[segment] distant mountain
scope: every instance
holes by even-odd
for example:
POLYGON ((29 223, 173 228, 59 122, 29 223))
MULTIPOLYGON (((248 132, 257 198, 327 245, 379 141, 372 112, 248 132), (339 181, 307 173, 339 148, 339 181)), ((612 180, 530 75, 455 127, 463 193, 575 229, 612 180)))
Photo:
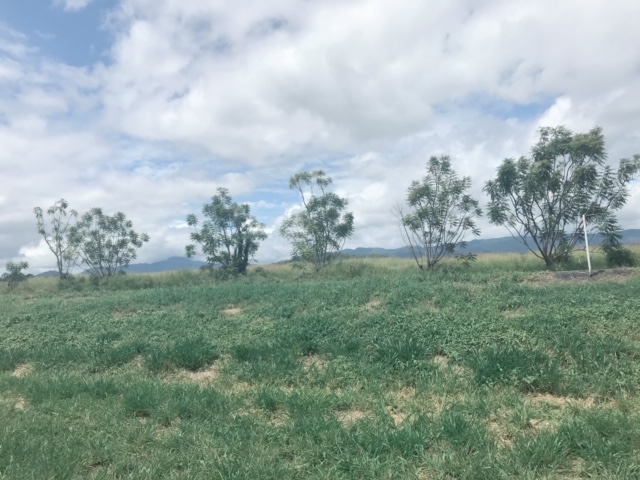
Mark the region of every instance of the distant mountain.
POLYGON ((150 273, 170 271, 181 270, 196 270, 205 265, 205 262, 191 260, 185 257, 170 257, 169 259, 152 263, 145 263, 131 264, 125 271, 129 273, 150 273))
MULTIPOLYGON (((478 254, 483 253, 525 253, 528 251, 527 247, 513 237, 502 237, 490 239, 475 239, 468 242, 466 251, 478 254)), ((343 255, 359 257, 364 256, 382 256, 400 258, 412 258, 412 253, 408 247, 403 247, 392 249, 359 247, 354 249, 346 249, 342 251, 343 255)), ((630 229, 624 231, 622 243, 627 245, 640 243, 640 229, 630 229)), ((602 241, 601 235, 595 235, 590 241, 597 245, 602 241)))
MULTIPOLYGON (((152 263, 145 263, 131 264, 125 271, 128 273, 152 273, 181 270, 196 270, 205 265, 205 262, 191 260, 185 257, 170 257, 169 259, 152 263)), ((53 277, 58 276, 58 272, 51 270, 35 275, 38 277, 53 277)))
POLYGON ((58 271, 50 270, 49 270, 36 275, 34 276, 37 277, 56 277, 59 275, 58 271))

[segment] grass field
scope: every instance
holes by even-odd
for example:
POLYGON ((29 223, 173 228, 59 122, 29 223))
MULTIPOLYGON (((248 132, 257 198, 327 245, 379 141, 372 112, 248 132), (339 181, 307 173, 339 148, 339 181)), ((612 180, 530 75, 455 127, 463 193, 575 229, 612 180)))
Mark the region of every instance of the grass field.
POLYGON ((60 291, 54 279, 33 279, 11 292, 0 291, 0 479, 133 478, 217 479, 534 478, 640 478, 640 274, 582 281, 560 281, 526 257, 485 257, 469 270, 451 267, 435 274, 423 275, 409 262, 381 259, 341 262, 319 277, 302 277, 281 265, 252 271, 246 280, 214 284, 201 274, 185 273, 124 277, 99 288, 78 281, 60 291))

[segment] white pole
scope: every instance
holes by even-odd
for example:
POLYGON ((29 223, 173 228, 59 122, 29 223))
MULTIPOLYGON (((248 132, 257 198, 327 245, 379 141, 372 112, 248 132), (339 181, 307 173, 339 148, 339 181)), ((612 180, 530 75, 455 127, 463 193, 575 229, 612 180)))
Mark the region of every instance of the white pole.
POLYGON ((589 276, 591 276, 591 269, 592 271, 591 265, 589 249, 588 237, 586 221, 585 215, 583 213, 583 227, 585 238, 585 242, 587 258, 589 272, 589 276))

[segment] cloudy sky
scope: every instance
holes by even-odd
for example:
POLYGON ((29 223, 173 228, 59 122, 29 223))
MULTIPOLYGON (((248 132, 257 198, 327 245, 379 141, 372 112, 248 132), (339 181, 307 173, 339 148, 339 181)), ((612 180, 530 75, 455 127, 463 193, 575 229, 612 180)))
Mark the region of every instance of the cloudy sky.
MULTIPOLYGON (((487 203, 481 188, 504 158, 528 154, 540 126, 564 124, 577 131, 603 126, 612 163, 640 151, 640 3, 636 0, 450 0, 112 0, 7 0, 0 2, 0 261, 27 259, 34 273, 55 266, 54 258, 37 236, 32 210, 63 197, 79 212, 98 205, 108 213, 125 212, 138 230, 150 233, 151 241, 140 252, 138 261, 150 262, 182 254, 188 238, 185 215, 198 212, 219 186, 227 187, 236 201, 251 203, 254 214, 273 232, 258 253, 260 263, 287 258, 289 248, 277 234, 278 225, 298 200, 286 185, 290 176, 300 170, 321 167, 334 179, 335 191, 348 197, 356 219, 356 233, 347 246, 399 247, 402 243, 392 209, 402 199, 411 180, 419 178, 430 155, 450 154, 459 173, 473 177, 473 193, 487 203)), ((629 204, 620 215, 625 228, 640 228, 640 187, 636 181, 629 204)), ((482 222, 484 238, 508 235, 506 231, 482 222)))

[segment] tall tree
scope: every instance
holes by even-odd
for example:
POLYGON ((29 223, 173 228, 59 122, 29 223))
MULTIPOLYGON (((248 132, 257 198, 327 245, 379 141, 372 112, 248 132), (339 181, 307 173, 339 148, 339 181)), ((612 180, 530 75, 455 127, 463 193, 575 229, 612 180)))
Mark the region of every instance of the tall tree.
POLYGON ((111 216, 104 214, 101 208, 93 208, 82 216, 78 222, 70 229, 69 236, 70 242, 77 251, 85 271, 94 276, 104 278, 113 276, 124 271, 137 256, 137 250, 150 240, 146 233, 141 234, 134 231, 132 222, 126 218, 125 213, 119 212, 111 216))
MULTIPOLYGON (((234 202, 225 188, 218 188, 218 194, 212 197, 211 203, 205 204, 202 211, 205 218, 200 229, 197 228, 199 223, 195 214, 190 214, 187 218, 187 224, 195 229, 191 235, 191 240, 199 245, 210 267, 219 267, 224 274, 245 274, 248 266, 258 250, 260 241, 265 240, 267 236, 264 230, 265 226, 257 221, 251 214, 249 205, 234 202)), ((196 244, 186 245, 186 255, 190 258, 196 255, 196 244)))
POLYGON ((77 262, 78 258, 77 253, 72 243, 69 241, 68 234, 78 214, 75 210, 68 210, 68 202, 64 199, 60 199, 47 209, 46 213, 49 219, 50 227, 47 227, 43 210, 39 207, 34 208, 34 213, 36 217, 37 229, 56 258, 58 274, 60 279, 67 277, 77 262))
MULTIPOLYGON (((410 211, 406 214, 399 207, 399 214, 404 238, 411 250, 419 269, 433 269, 446 255, 452 255, 457 249, 466 247, 465 236, 469 233, 478 237, 480 233, 474 220, 483 214, 478 202, 465 192, 471 187, 471 179, 467 177, 460 178, 451 166, 450 156, 432 156, 427 163, 427 174, 421 182, 413 181, 408 190, 407 201, 410 211)), ((458 256, 463 260, 470 261, 476 258, 471 254, 458 256)))
POLYGON ((621 230, 614 213, 625 205, 629 195, 627 185, 637 174, 640 169, 640 155, 620 160, 617 171, 606 163, 607 156, 602 128, 596 127, 586 133, 575 133, 562 126, 553 128, 545 127, 540 129, 540 139, 533 147, 529 158, 523 156, 519 160, 505 159, 498 169, 496 178, 486 183, 485 190, 490 195, 489 212, 490 221, 497 225, 506 226, 513 236, 520 239, 536 256, 544 260, 549 269, 567 260, 577 242, 583 238, 583 214, 594 229, 605 235, 605 244, 615 246, 619 244, 621 230))
POLYGON ((354 226, 354 218, 353 213, 345 211, 349 201, 328 190, 333 180, 321 170, 309 172, 301 172, 291 177, 289 184, 291 189, 298 190, 303 206, 303 210, 292 215, 283 222, 280 229, 280 234, 292 243, 292 256, 305 267, 309 267, 317 272, 323 268, 340 253, 346 240, 353 234, 354 226))

